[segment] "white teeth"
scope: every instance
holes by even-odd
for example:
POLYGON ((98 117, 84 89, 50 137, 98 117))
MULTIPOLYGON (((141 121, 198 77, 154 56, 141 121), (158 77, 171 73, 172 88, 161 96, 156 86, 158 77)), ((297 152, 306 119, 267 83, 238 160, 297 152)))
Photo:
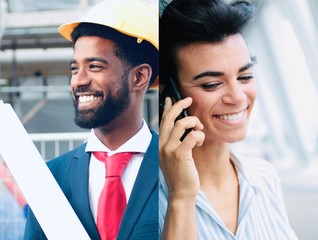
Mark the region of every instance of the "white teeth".
POLYGON ((223 120, 225 120, 232 121, 237 120, 241 118, 242 118, 242 117, 244 113, 244 111, 241 112, 236 114, 224 115, 219 115, 219 118, 223 120))
POLYGON ((98 99, 96 98, 98 97, 96 97, 92 95, 88 96, 80 96, 79 99, 80 104, 81 103, 85 103, 90 102, 98 99))

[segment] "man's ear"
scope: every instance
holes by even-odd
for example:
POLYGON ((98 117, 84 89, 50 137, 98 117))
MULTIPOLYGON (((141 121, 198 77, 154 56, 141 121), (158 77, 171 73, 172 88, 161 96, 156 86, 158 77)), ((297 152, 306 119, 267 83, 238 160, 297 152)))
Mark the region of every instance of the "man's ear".
POLYGON ((152 73, 152 69, 150 65, 148 64, 141 64, 133 68, 134 77, 133 82, 133 89, 137 89, 135 90, 146 88, 144 87, 148 87, 149 83, 152 73))

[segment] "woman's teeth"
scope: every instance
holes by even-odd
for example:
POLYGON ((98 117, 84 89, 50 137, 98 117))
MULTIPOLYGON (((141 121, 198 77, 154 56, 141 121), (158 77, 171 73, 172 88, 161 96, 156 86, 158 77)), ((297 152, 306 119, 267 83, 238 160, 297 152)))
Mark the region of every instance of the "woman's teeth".
POLYGON ((236 114, 222 115, 218 115, 217 117, 223 120, 227 120, 232 121, 237 120, 241 118, 242 118, 242 117, 244 113, 244 111, 242 111, 236 114))

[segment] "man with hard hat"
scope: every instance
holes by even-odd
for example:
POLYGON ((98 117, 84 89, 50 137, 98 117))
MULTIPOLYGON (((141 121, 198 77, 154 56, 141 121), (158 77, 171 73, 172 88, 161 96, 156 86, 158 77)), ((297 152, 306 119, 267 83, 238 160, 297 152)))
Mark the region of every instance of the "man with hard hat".
MULTIPOLYGON (((150 131, 146 123, 142 118, 142 103, 147 90, 156 80, 158 73, 158 13, 144 2, 135 0, 107 0, 100 3, 93 8, 79 21, 62 25, 59 30, 62 36, 74 44, 74 53, 70 65, 72 75, 71 82, 72 94, 75 110, 75 123, 83 128, 92 129, 88 141, 80 147, 52 160, 47 164, 91 239, 105 239, 109 240, 118 239, 158 239, 158 137, 157 133, 150 131)), ((25 233, 25 239, 46 239, 45 235, 31 210, 29 212, 25 233)))

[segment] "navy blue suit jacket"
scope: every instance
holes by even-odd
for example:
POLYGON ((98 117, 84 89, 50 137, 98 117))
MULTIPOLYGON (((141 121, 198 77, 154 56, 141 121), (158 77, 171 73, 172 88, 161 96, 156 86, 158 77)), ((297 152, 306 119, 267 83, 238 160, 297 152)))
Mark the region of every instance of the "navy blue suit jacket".
MULTIPOLYGON (((152 131, 152 140, 145 155, 138 174, 130 197, 123 217, 117 238, 117 240, 157 240, 159 236, 158 232, 159 228, 158 217, 158 174, 159 170, 158 161, 158 134, 152 131)), ((90 153, 85 153, 85 143, 82 146, 56 158, 48 162, 48 166, 74 210, 91 239, 96 240, 100 239, 96 225, 91 212, 89 201, 88 186, 90 153)), ((25 232, 24 240, 30 240, 47 239, 44 234, 33 213, 29 211, 25 232)))

